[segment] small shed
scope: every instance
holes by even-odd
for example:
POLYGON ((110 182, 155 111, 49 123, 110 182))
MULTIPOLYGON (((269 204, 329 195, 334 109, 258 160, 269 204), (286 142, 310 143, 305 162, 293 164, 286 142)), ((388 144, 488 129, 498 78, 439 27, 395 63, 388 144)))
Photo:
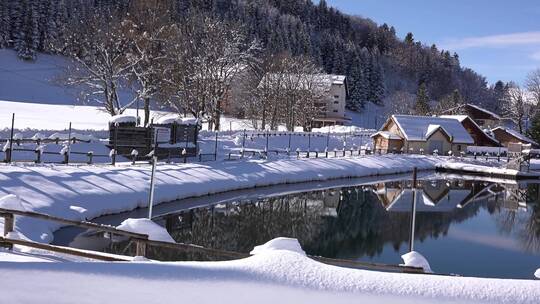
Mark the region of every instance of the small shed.
POLYGON ((121 155, 130 156, 133 150, 137 150, 139 156, 142 157, 153 151, 157 142, 156 154, 159 158, 180 157, 184 157, 183 151, 185 150, 188 157, 197 155, 198 151, 198 147, 197 143, 199 127, 197 120, 189 118, 181 118, 177 116, 169 116, 160 118, 154 123, 147 127, 137 126, 137 117, 128 115, 118 115, 112 117, 109 122, 110 137, 109 138, 109 146, 121 155))

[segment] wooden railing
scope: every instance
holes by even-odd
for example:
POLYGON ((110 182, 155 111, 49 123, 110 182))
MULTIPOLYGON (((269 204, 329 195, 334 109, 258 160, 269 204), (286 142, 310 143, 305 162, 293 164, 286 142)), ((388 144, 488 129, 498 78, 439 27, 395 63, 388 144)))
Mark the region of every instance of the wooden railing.
MULTIPOLYGON (((73 226, 126 237, 136 244, 136 256, 146 256, 146 250, 147 246, 152 246, 160 248, 165 248, 182 251, 194 251, 224 257, 236 259, 247 258, 250 254, 224 250, 208 248, 192 244, 163 242, 163 241, 150 240, 146 234, 135 233, 119 229, 113 226, 104 225, 85 221, 78 221, 66 219, 36 212, 0 208, 0 217, 4 217, 4 230, 3 237, 0 237, 0 245, 11 249, 13 245, 19 245, 87 258, 106 261, 129 261, 121 256, 101 254, 96 252, 46 244, 11 238, 8 237, 10 233, 14 231, 15 216, 21 216, 60 223, 69 226, 73 226)), ((424 273, 422 268, 406 266, 362 262, 340 259, 334 259, 317 256, 309 256, 307 257, 322 263, 342 267, 361 269, 376 270, 407 273, 424 273)))

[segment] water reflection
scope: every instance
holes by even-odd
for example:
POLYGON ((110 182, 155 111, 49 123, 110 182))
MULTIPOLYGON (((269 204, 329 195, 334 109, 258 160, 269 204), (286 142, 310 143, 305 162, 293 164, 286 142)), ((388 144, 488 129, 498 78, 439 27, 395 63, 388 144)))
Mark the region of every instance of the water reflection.
MULTIPOLYGON (((161 220, 176 241, 236 251, 248 252, 255 246, 278 236, 296 237, 308 253, 322 256, 399 263, 399 254, 408 251, 409 231, 413 188, 411 181, 392 181, 370 185, 289 195, 252 201, 236 201, 207 208, 200 208, 165 216, 161 220)), ((452 241, 456 243, 451 252, 439 252, 439 256, 459 254, 480 256, 489 264, 490 250, 508 251, 506 258, 509 263, 517 263, 510 252, 525 254, 530 253, 540 262, 536 255, 540 252, 540 208, 538 202, 538 185, 519 184, 515 182, 503 183, 458 179, 423 180, 418 183, 415 234, 415 243, 421 249, 436 249, 439 244, 452 241), (483 247, 477 252, 467 252, 466 244, 474 244, 483 247)), ((431 267, 441 266, 447 272, 475 275, 474 268, 458 272, 457 267, 443 263, 431 267)), ((504 277, 530 277, 532 273, 500 273, 496 271, 485 275, 504 277)), ((524 261, 532 260, 530 255, 524 261)))
MULTIPOLYGON (((191 243, 213 248, 244 252, 248 252, 254 247, 276 237, 283 236, 297 238, 307 253, 333 258, 342 258, 396 264, 401 262, 400 255, 408 251, 410 236, 411 211, 413 195, 412 180, 392 180, 362 185, 260 198, 229 200, 225 203, 171 212, 154 220, 164 226, 177 242, 191 243)), ((538 184, 492 179, 478 179, 449 175, 424 176, 418 182, 415 220, 414 245, 429 261, 435 272, 491 277, 531 278, 534 271, 540 264, 540 208, 538 184)), ((90 249, 98 249, 114 253, 130 253, 134 248, 126 247, 128 242, 112 242, 94 234, 79 232, 67 241, 68 245, 90 249)), ((149 257, 164 260, 201 260, 223 259, 198 254, 173 252, 149 248, 149 257)), ((135 217, 132 213, 123 217, 135 217)))

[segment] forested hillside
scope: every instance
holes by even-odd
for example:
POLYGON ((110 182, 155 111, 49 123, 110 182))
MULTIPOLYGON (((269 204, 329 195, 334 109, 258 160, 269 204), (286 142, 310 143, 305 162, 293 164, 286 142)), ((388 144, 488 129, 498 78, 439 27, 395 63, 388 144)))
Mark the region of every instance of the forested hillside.
MULTIPOLYGON (((324 0, 316 4, 308 0, 159 0, 167 6, 165 16, 172 23, 181 23, 195 11, 206 14, 222 21, 236 24, 243 30, 246 41, 258 40, 264 49, 264 54, 278 54, 287 53, 293 56, 307 55, 327 73, 348 75, 349 94, 348 107, 353 110, 361 111, 366 102, 370 102, 391 108, 395 105, 395 112, 410 112, 414 105, 416 94, 420 86, 424 83, 430 100, 439 101, 452 96, 456 89, 464 101, 483 105, 495 111, 500 111, 500 99, 482 76, 467 68, 461 67, 458 55, 415 40, 412 32, 403 39, 398 38, 393 27, 386 24, 379 25, 368 19, 344 14, 328 6, 324 0)), ((14 48, 23 60, 39 60, 36 56, 37 52, 72 54, 71 33, 96 21, 95 13, 108 15, 112 18, 125 16, 139 0, 2 0, 0 4, 0 47, 14 48)))

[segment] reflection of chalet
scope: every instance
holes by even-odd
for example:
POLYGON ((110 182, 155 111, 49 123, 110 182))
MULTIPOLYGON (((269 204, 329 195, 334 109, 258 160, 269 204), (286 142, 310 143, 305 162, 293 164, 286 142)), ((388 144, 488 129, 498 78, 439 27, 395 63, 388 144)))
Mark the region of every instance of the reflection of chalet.
MULTIPOLYGON (((473 190, 472 185, 457 184, 456 182, 438 181, 422 181, 417 190, 417 203, 416 208, 417 212, 450 212, 457 208, 461 208, 473 201, 478 199, 485 191, 485 186, 480 186, 473 190)), ((394 182, 396 183, 378 184, 375 191, 379 199, 386 210, 390 212, 410 212, 412 207, 413 191, 410 187, 410 184, 406 184, 402 182, 394 182)))
POLYGON ((449 114, 456 115, 454 114, 465 115, 471 117, 479 126, 484 127, 490 127, 492 128, 500 125, 501 121, 501 117, 498 115, 488 110, 473 104, 465 104, 449 109, 443 112, 443 114, 449 114))

